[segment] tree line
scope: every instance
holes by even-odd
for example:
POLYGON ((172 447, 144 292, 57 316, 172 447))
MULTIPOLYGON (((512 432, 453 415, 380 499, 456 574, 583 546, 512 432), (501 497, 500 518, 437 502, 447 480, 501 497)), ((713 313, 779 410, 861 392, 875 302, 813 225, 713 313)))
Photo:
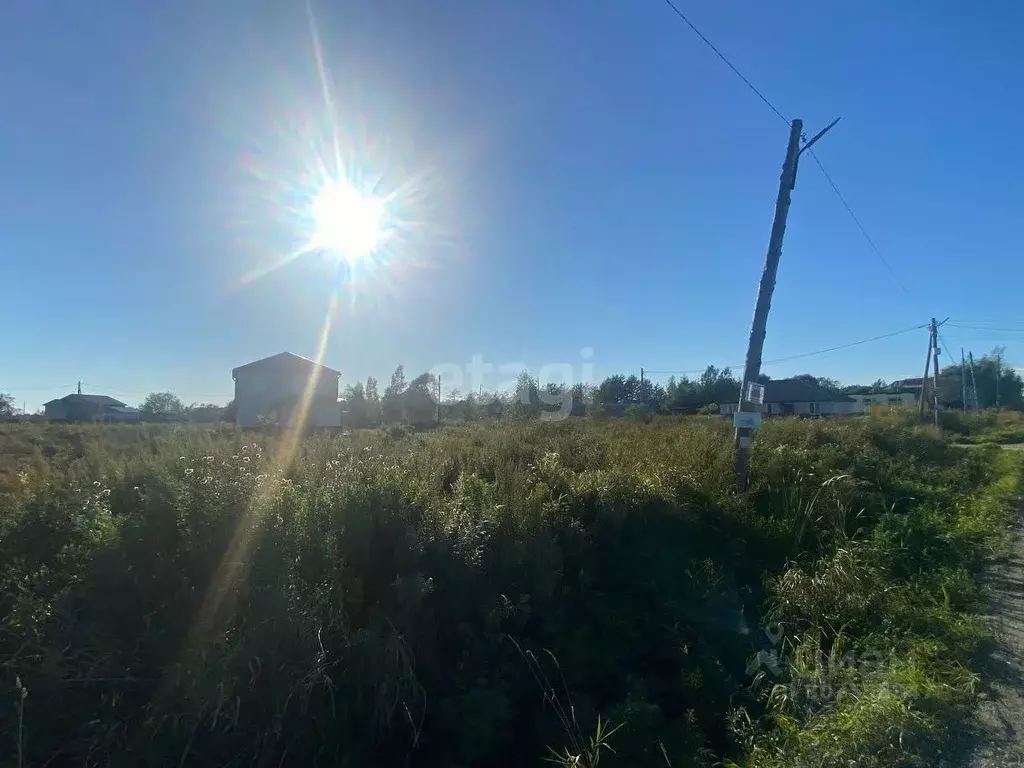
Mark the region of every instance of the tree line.
MULTIPOLYGON (((524 371, 512 391, 451 392, 438 402, 435 377, 427 372, 406 383, 403 365, 397 368, 382 395, 374 378, 345 387, 343 398, 347 425, 360 428, 400 423, 422 425, 451 420, 462 421, 489 418, 555 418, 570 415, 623 415, 627 413, 716 414, 722 404, 738 402, 741 382, 731 369, 709 365, 698 377, 671 377, 663 384, 636 375, 615 374, 596 384, 542 383, 524 371)), ((1016 371, 1002 364, 1003 348, 998 348, 974 361, 974 379, 977 385, 978 405, 983 408, 1001 407, 1024 411, 1024 381, 1016 371)), ((899 391, 901 382, 878 379, 870 384, 843 384, 834 379, 806 373, 790 377, 839 394, 884 394, 899 391)), ((961 366, 952 364, 939 371, 939 402, 945 409, 963 408, 961 366)), ((768 375, 758 377, 762 384, 771 381, 768 375)))
MULTIPOLYGON (((697 414, 717 413, 722 403, 734 403, 739 399, 740 381, 730 369, 709 365, 698 377, 671 377, 663 384, 636 375, 615 374, 596 384, 541 383, 527 372, 520 373, 513 391, 449 392, 439 399, 436 376, 427 372, 407 381, 403 365, 398 366, 382 393, 375 377, 346 386, 342 394, 343 421, 348 427, 365 428, 404 423, 424 427, 440 421, 467 421, 498 418, 530 419, 590 415, 624 415, 628 410, 632 413, 697 414)), ((1016 371, 1003 363, 1003 348, 998 348, 974 361, 973 374, 980 408, 1002 407, 1024 411, 1024 381, 1016 371)), ((235 422, 236 411, 233 399, 226 405, 195 403, 187 406, 172 392, 153 392, 139 406, 143 420, 202 423, 235 422)), ((894 391, 899 383, 877 380, 869 385, 841 385, 839 381, 806 373, 791 377, 841 394, 881 394, 894 391)), ((946 409, 964 407, 961 365, 948 365, 939 374, 939 402, 946 409)), ((0 393, 0 419, 13 417, 16 413, 12 397, 0 393)), ((763 373, 759 380, 764 384, 771 379, 763 373)), ((971 385, 969 369, 966 382, 971 385)))

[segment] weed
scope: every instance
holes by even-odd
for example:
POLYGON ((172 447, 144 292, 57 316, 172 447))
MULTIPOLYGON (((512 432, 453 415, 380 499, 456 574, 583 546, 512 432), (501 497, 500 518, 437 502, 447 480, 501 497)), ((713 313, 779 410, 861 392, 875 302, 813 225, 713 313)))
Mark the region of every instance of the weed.
POLYGON ((974 682, 968 667, 980 633, 974 619, 984 600, 976 576, 1004 547, 1018 485, 1019 458, 983 448, 964 451, 889 413, 842 422, 775 421, 757 432, 750 493, 733 491, 729 430, 714 418, 473 424, 431 431, 363 430, 342 437, 310 436, 286 463, 274 438, 219 427, 6 425, 0 429, 0 666, 19 681, 17 706, 0 709, 0 733, 20 765, 138 763, 166 765, 520 766, 549 758, 562 766, 707 765, 910 765, 928 761, 934 740, 970 703, 974 682), (746 673, 751 658, 771 652, 776 663, 756 678, 746 673), (543 648, 547 677, 533 655, 525 675, 522 648, 543 648), (784 628, 766 645, 760 627, 770 620, 784 628), (61 704, 25 712, 26 691, 36 700, 61 704))

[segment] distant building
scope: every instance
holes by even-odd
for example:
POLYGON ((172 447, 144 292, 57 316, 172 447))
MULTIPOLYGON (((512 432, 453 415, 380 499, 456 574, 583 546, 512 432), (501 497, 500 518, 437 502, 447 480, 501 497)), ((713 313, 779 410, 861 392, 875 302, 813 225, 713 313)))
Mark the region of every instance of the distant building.
MULTIPOLYGON (((801 379, 782 379, 769 381, 765 384, 764 400, 759 410, 766 415, 792 415, 813 416, 848 415, 863 412, 863 407, 859 410, 856 402, 849 396, 801 379)), ((737 408, 737 403, 727 403, 720 406, 720 414, 733 414, 737 408)))
POLYGON ((140 416, 138 409, 128 407, 125 403, 105 395, 71 394, 59 399, 52 400, 44 404, 45 419, 53 421, 138 421, 140 416))
POLYGON ((847 395, 855 402, 857 409, 853 412, 858 413, 864 413, 873 405, 886 405, 890 406, 909 405, 913 405, 917 403, 919 398, 919 393, 906 391, 902 392, 893 392, 878 394, 853 394, 847 395))
POLYGON ((924 379, 919 377, 899 380, 892 382, 891 388, 897 391, 903 390, 907 390, 911 391, 915 390, 919 392, 924 386, 924 379))
POLYGON ((340 372, 289 352, 281 353, 237 367, 232 371, 235 387, 236 423, 243 427, 255 427, 267 424, 276 424, 282 426, 298 426, 304 410, 305 414, 303 425, 311 427, 340 427, 342 423, 342 408, 339 399, 339 386, 340 372), (306 396, 312 381, 313 387, 306 396))

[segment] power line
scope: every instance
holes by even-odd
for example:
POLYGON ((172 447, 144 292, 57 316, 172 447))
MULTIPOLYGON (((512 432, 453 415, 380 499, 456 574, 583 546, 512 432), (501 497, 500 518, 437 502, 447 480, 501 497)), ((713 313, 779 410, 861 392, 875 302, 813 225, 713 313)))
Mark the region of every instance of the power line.
MULTIPOLYGON (((85 382, 81 382, 88 387, 122 396, 131 397, 145 397, 153 393, 152 391, 146 392, 134 390, 124 390, 117 388, 112 388, 91 382, 85 382)), ((219 398, 230 397, 229 393, 221 393, 217 394, 207 393, 185 392, 183 393, 186 397, 209 398, 219 398)))
POLYGON ((672 0, 663 0, 666 4, 739 78, 744 82, 751 91, 755 94, 784 122, 789 126, 790 122, 774 104, 746 77, 742 73, 686 16, 672 0))
POLYGON ((897 274, 867 231, 840 190, 815 153, 812 148, 809 153, 821 171, 838 198, 845 208, 853 221, 860 231, 867 242, 899 286, 906 294, 910 295, 911 291, 902 283, 897 274))
MULTIPOLYGON (((774 104, 702 33, 686 16, 672 0, 663 0, 669 7, 748 87, 757 96, 783 121, 789 126, 790 122, 774 104)), ((908 296, 911 292, 902 281, 871 237, 834 181, 812 149, 808 151, 867 242, 886 268, 894 280, 908 296)))
POLYGON ((941 344, 940 348, 947 351, 948 356, 952 361, 953 355, 949 350, 954 348, 948 343, 946 338, 942 334, 937 332, 937 336, 941 344))
POLYGON ((1024 321, 1004 320, 966 320, 958 319, 950 322, 955 325, 998 325, 1006 323, 1017 325, 1024 325, 1024 321))
MULTIPOLYGON (((915 326, 857 341, 811 352, 763 361, 761 365, 769 365, 828 353, 900 335, 928 327, 928 322, 915 326)), ((645 370, 648 374, 661 375, 702 373, 705 369, 669 371, 645 370)), ((738 368, 738 365, 729 365, 728 368, 738 368)))
POLYGON ((772 364, 814 356, 852 347, 892 337, 927 327, 927 323, 916 326, 850 343, 812 352, 766 361, 762 364, 772 364))
POLYGON ((977 325, 960 324, 951 322, 950 325, 957 328, 968 330, 1019 333, 1024 333, 1024 328, 1010 328, 988 327, 977 325))
POLYGON ((56 386, 23 387, 11 387, 12 390, 16 390, 20 392, 47 391, 71 388, 75 387, 74 383, 56 386))

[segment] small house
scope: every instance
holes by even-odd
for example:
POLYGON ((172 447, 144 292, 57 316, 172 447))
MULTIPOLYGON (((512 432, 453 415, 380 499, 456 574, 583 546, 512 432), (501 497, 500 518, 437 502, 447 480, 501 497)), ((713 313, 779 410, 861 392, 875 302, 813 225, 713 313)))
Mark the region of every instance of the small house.
POLYGON ((129 408, 124 403, 106 395, 95 395, 76 393, 44 403, 45 419, 52 421, 137 421, 139 416, 137 409, 129 408))
POLYGON ((287 427, 340 427, 342 423, 342 408, 339 399, 340 372, 287 351, 234 368, 232 372, 237 413, 236 424, 249 428, 272 424, 287 427))
MULTIPOLYGON (((850 415, 862 412, 851 397, 829 388, 823 387, 803 379, 781 379, 768 381, 764 386, 764 399, 759 411, 765 415, 831 416, 835 415, 850 415)), ((736 402, 721 405, 721 414, 733 414, 737 409, 736 402)))

